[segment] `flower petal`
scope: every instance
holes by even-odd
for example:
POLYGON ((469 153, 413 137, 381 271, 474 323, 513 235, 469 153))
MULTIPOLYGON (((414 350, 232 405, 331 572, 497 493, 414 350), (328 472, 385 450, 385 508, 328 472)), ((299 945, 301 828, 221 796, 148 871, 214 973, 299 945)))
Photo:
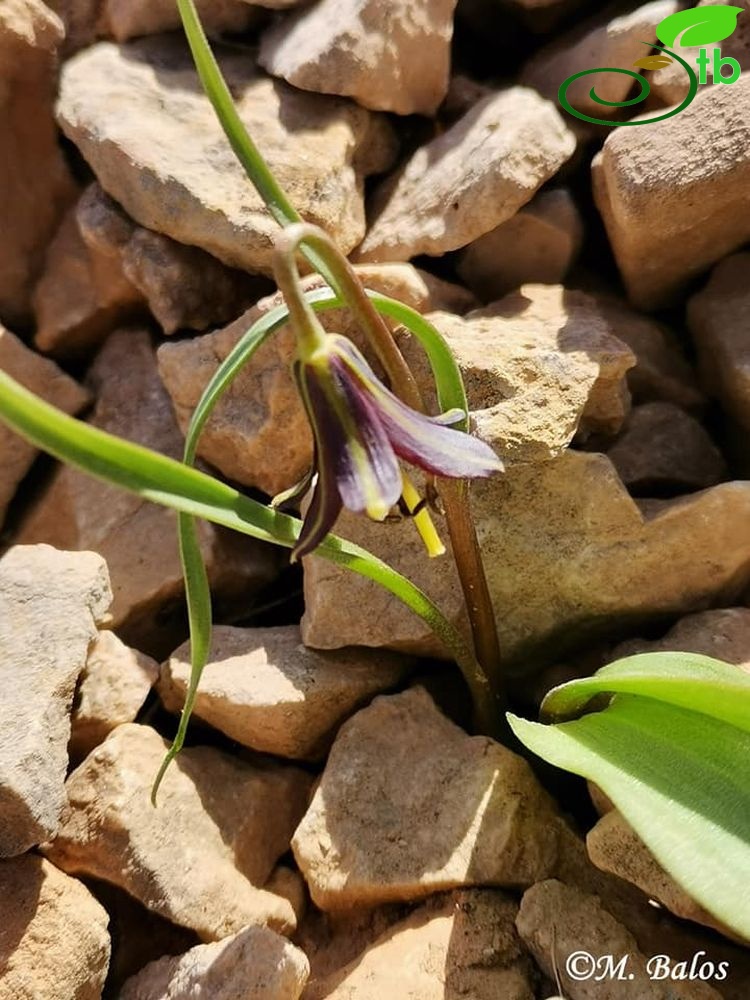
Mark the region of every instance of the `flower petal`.
POLYGON ((368 400, 371 411, 375 411, 397 455, 425 471, 448 478, 485 478, 504 469, 503 463, 489 445, 477 438, 445 425, 444 417, 432 418, 419 413, 401 401, 379 381, 365 359, 353 344, 341 337, 337 337, 337 352, 359 386, 361 394, 368 400))
POLYGON ((320 472, 316 481, 311 502, 305 517, 299 539, 291 554, 291 561, 295 562, 316 549, 332 529, 342 509, 342 502, 334 480, 320 472))

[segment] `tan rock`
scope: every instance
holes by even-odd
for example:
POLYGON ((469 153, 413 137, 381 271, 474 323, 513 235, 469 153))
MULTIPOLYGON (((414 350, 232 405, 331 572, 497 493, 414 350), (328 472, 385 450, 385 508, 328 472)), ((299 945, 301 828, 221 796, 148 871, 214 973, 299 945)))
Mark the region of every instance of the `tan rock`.
MULTIPOLYGON (((312 460, 312 435, 290 371, 294 348, 294 336, 287 326, 262 346, 234 381, 206 425, 199 446, 199 455, 233 480, 249 486, 255 486, 273 495, 299 481, 309 468, 312 460)), ((277 295, 262 300, 229 327, 203 337, 162 345, 158 353, 159 372, 172 400, 180 426, 185 429, 207 383, 238 341, 259 317, 280 303, 277 295)), ((395 298, 422 312, 437 308, 461 312, 476 304, 472 295, 460 287, 441 281, 408 265, 376 265, 357 268, 365 286, 395 298)), ((362 335, 344 310, 321 314, 324 327, 351 337, 364 347, 362 335)), ((316 286, 320 281, 311 277, 303 281, 306 289, 316 286)))
POLYGON ((623 433, 607 452, 623 482, 632 492, 642 496, 659 496, 672 492, 688 492, 705 488, 716 484, 726 472, 726 464, 721 454, 700 422, 673 403, 653 402, 634 408, 623 433))
POLYGON ((721 994, 705 982, 684 982, 651 978, 647 964, 651 956, 643 952, 633 936, 602 904, 598 898, 558 881, 548 880, 532 887, 524 894, 516 924, 519 934, 536 961, 549 977, 554 977, 553 957, 561 979, 564 995, 573 1000, 628 1000, 635 996, 640 1000, 720 1000, 721 994), (607 977, 597 980, 598 970, 586 966, 587 957, 613 956, 615 964, 623 957, 627 957, 625 978, 607 977), (565 959, 578 952, 582 956, 574 969, 582 978, 569 975, 565 959), (583 977, 583 973, 590 971, 596 974, 583 977))
POLYGON ((308 908, 308 895, 304 880, 297 869, 284 864, 278 864, 267 881, 264 887, 266 891, 286 899, 292 907, 298 925, 303 920, 308 908))
POLYGON ((735 664, 750 674, 750 608, 738 607, 737 608, 713 609, 686 616, 674 625, 662 639, 651 641, 643 639, 628 640, 615 648, 612 655, 616 659, 641 653, 668 651, 697 653, 735 664))
POLYGON ((66 208, 75 196, 75 186, 59 146, 53 115, 57 70, 57 50, 64 36, 62 23, 41 0, 5 0, 0 11, 0 150, 0 229, 3 235, 0 250, 0 319, 11 324, 27 322, 30 317, 30 300, 33 284, 42 266, 46 248, 66 208))
MULTIPOLYGON (((599 16, 583 30, 578 25, 572 32, 541 48, 522 69, 520 80, 523 84, 534 88, 547 99, 556 100, 562 82, 582 69, 601 67, 630 67, 638 59, 650 53, 650 43, 657 41, 656 27, 664 18, 680 9, 679 0, 654 0, 629 13, 604 21, 599 16)), ((603 106, 591 98, 592 83, 601 100, 613 102, 625 101, 633 88, 633 79, 622 74, 604 72, 594 78, 584 76, 569 87, 565 95, 572 106, 583 113, 596 118, 620 117, 622 109, 603 106)))
MULTIPOLYGON (((210 659, 203 673, 194 714, 235 740, 258 751, 300 759, 318 759, 325 753, 339 724, 375 695, 395 686, 408 672, 408 660, 367 650, 348 650, 323 655, 303 646, 298 626, 246 629, 217 626, 214 630, 210 659)), ((181 711, 190 678, 189 643, 179 648, 164 666, 158 690, 168 710, 181 711)))
MULTIPOLYGON (((750 583, 750 483, 732 482, 674 500, 633 501, 606 456, 569 451, 548 462, 514 467, 505 475, 473 485, 473 509, 501 641, 509 670, 528 670, 530 661, 564 657, 567 651, 589 644, 594 636, 613 637, 636 626, 736 599, 750 583)), ((306 614, 301 625, 305 642, 317 648, 336 648, 338 644, 417 649, 425 637, 421 621, 374 585, 313 556, 305 560, 306 614)), ((398 535, 391 524, 375 525, 353 516, 339 521, 337 530, 407 573, 413 564, 422 570, 418 583, 455 620, 454 606, 446 595, 446 561, 428 561, 411 524, 398 535)))
POLYGON ((683 113, 656 124, 613 130, 593 163, 594 194, 631 300, 639 307, 653 309, 671 302, 688 281, 747 241, 750 234, 745 203, 745 192, 750 171, 750 160, 737 152, 750 149, 750 118, 743 111, 750 103, 750 79, 745 76, 732 85, 707 88, 683 113), (652 155, 657 142, 660 155, 652 155))
POLYGON ((455 0, 394 0, 386 6, 378 0, 324 0, 312 7, 305 8, 272 26, 262 37, 259 62, 269 72, 302 89, 352 97, 367 108, 404 114, 434 114, 447 93, 455 0))
MULTIPOLYGON (((68 467, 60 468, 21 528, 20 541, 31 542, 45 541, 63 548, 92 549, 105 557, 111 573, 114 596, 113 625, 129 643, 139 648, 175 647, 174 633, 185 635, 178 619, 183 587, 174 513, 68 467)), ((99 353, 89 374, 89 381, 98 399, 90 422, 97 427, 176 458, 182 457, 182 442, 167 395, 160 382, 149 335, 145 330, 125 329, 112 335, 99 353)), ((199 528, 210 577, 221 603, 247 606, 254 593, 273 577, 279 558, 276 551, 203 522, 199 528)))
POLYGON ((689 410, 700 410, 705 403, 705 398, 699 388, 695 374, 686 359, 679 340, 670 329, 650 317, 639 314, 624 303, 614 299, 598 297, 597 307, 611 325, 614 334, 631 348, 636 356, 636 366, 628 371, 627 380, 634 402, 643 403, 658 401, 670 402, 689 410))
POLYGON ((80 676, 71 723, 70 755, 80 760, 105 739, 110 732, 122 724, 134 721, 159 675, 159 666, 153 659, 128 647, 111 631, 101 631, 95 638, 80 676))
POLYGON ((417 150, 397 174, 383 182, 374 197, 372 225, 358 253, 359 259, 372 261, 407 260, 419 254, 439 255, 463 247, 507 221, 548 181, 574 152, 575 139, 555 107, 528 88, 513 87, 490 95, 439 136, 417 150))
POLYGON ((290 903, 260 888, 267 881, 277 859, 288 849, 290 837, 305 807, 311 779, 299 769, 274 765, 254 766, 207 747, 186 748, 165 774, 156 809, 150 799, 152 784, 169 745, 152 728, 130 724, 119 727, 73 772, 67 783, 68 802, 57 838, 45 850, 50 859, 64 870, 110 881, 129 892, 150 909, 183 926, 194 929, 203 940, 218 940, 251 925, 269 926, 282 932, 292 930, 295 920, 290 903))
POLYGON ((220 1000, 299 1000, 307 980, 309 967, 305 954, 273 931, 259 927, 250 927, 220 941, 197 946, 185 954, 174 958, 166 957, 150 964, 126 983, 119 994, 120 1000, 167 1000, 200 995, 220 1000))
POLYGON ((555 284, 563 281, 579 252, 583 237, 583 221, 568 189, 559 188, 542 192, 507 221, 472 243, 462 252, 458 266, 458 274, 481 299, 491 301, 527 283, 555 284))
POLYGON ((697 346, 701 373, 709 391, 719 399, 725 411, 745 434, 750 431, 750 336, 745 321, 750 314, 750 291, 747 286, 750 269, 750 253, 742 253, 727 258, 715 268, 705 288, 691 298, 688 305, 688 323, 697 346))
POLYGON ((100 1000, 107 972, 110 954, 107 913, 83 884, 60 871, 43 858, 30 855, 0 862, 0 892, 2 919, 0 926, 0 1000, 50 999, 59 1000, 100 1000))
POLYGON ((469 997, 475 1000, 530 1000, 534 997, 530 962, 523 953, 514 924, 517 904, 501 892, 490 890, 467 890, 433 898, 400 923, 396 924, 350 964, 327 979, 310 983, 304 1000, 381 1000, 385 998, 407 997, 411 1000, 443 1000, 447 997, 469 997))
MULTIPOLYGON (((484 309, 471 312, 464 319, 444 313, 428 313, 428 317, 445 336, 462 370, 476 434, 488 442, 508 464, 545 461, 562 453, 577 433, 616 433, 623 424, 630 402, 624 376, 636 361, 630 349, 615 337, 593 298, 581 292, 565 290, 562 286, 529 285, 484 309)), ((427 400, 435 408, 437 404, 426 355, 414 339, 399 338, 403 352, 418 377, 427 400)))
MULTIPOLYGON (((313 555, 303 558, 305 611, 301 623, 302 641, 311 648, 327 650, 350 646, 382 647, 419 656, 444 658, 449 655, 444 646, 422 619, 416 616, 390 593, 371 581, 318 556, 313 555)), ((435 514, 434 521, 447 551, 444 556, 434 559, 428 557, 423 543, 410 519, 391 519, 381 523, 344 511, 336 523, 335 532, 374 553, 427 594, 450 622, 467 633, 468 623, 462 590, 453 559, 449 535, 443 518, 435 514)))
POLYGON ((293 851, 316 904, 324 911, 376 905, 395 900, 416 900, 441 890, 473 885, 523 887, 551 873, 556 860, 560 826, 553 805, 524 760, 485 737, 469 737, 441 714, 425 691, 417 687, 397 696, 380 697, 341 728, 308 811, 293 837, 293 851))
MULTIPOLYGON (((40 356, 28 348, 14 335, 0 326, 0 368, 23 386, 67 413, 76 414, 89 402, 89 394, 51 361, 40 356)), ((7 508, 15 493, 18 486, 31 467, 38 453, 34 445, 14 433, 4 424, 0 423, 0 512, 0 527, 4 519, 7 508)))
POLYGON ((70 733, 69 717, 77 678, 85 664, 88 648, 112 600, 105 563, 93 553, 60 553, 46 546, 14 546, 0 559, 0 679, 4 693, 0 706, 0 730, 3 734, 0 756, 0 858, 20 854, 55 833, 65 800, 64 782, 68 763, 67 746, 70 733))
POLYGON ((685 891, 660 865, 640 838, 619 812, 611 809, 589 832, 586 839, 588 853, 595 866, 636 885, 651 898, 655 899, 678 917, 699 923, 725 933, 725 928, 710 914, 689 896, 685 891))
MULTIPOLYGON (((273 240, 279 230, 239 166, 208 101, 196 86, 194 66, 186 46, 179 39, 158 37, 120 47, 102 42, 67 62, 62 77, 58 116, 65 133, 80 149, 103 187, 137 223, 186 244, 201 247, 230 266, 269 273, 273 240)), ((365 175, 386 169, 394 154, 393 136, 386 121, 342 99, 304 94, 258 74, 246 53, 219 49, 219 56, 240 115, 266 156, 278 180, 303 216, 330 232, 345 251, 351 250, 364 236, 363 184, 365 175)))

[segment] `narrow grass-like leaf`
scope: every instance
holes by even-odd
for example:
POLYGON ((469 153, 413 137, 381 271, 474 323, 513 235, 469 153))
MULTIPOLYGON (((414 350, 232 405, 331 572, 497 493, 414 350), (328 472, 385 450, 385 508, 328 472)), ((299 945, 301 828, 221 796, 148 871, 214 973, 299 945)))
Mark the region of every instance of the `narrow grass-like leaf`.
POLYGON ((520 740, 546 761, 595 782, 613 802, 660 863, 695 900, 727 926, 750 940, 750 783, 747 765, 750 754, 750 733, 725 721, 673 704, 631 694, 616 694, 607 708, 574 721, 548 726, 509 716, 510 725, 520 740))

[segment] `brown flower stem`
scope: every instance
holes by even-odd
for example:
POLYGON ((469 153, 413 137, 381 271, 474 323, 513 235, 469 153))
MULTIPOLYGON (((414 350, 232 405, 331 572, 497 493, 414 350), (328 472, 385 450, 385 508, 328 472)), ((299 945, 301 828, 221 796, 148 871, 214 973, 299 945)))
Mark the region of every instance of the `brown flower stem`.
MULTIPOLYGON (((487 735, 497 736, 503 728, 505 698, 501 667, 501 654, 494 613, 471 509, 469 483, 464 480, 440 479, 440 494, 444 503, 446 520, 472 632, 475 655, 482 676, 466 676, 475 702, 475 721, 478 729, 487 735)), ((387 375, 394 393, 413 409, 426 413, 425 404, 415 378, 397 345, 390 329, 367 295, 352 265, 324 231, 310 224, 300 223, 286 228, 277 245, 279 252, 277 259, 284 257, 290 262, 303 243, 323 258, 336 285, 334 290, 344 301, 365 332, 387 375)), ((293 283, 287 267, 287 275, 277 273, 277 280, 292 313, 292 305, 282 284, 288 288, 293 283)), ((305 301, 304 306, 294 305, 295 309, 305 309, 307 322, 312 311, 305 301)))

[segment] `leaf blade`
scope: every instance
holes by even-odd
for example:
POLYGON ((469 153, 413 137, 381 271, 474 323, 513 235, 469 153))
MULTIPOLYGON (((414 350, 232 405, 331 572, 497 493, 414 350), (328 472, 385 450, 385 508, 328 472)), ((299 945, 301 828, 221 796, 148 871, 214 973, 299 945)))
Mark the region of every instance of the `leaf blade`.
POLYGON ((673 46, 677 41, 682 46, 687 47, 708 45, 728 38, 736 29, 738 15, 743 12, 743 8, 734 6, 711 6, 678 11, 663 19, 657 27, 656 32, 658 38, 667 46, 673 46))

